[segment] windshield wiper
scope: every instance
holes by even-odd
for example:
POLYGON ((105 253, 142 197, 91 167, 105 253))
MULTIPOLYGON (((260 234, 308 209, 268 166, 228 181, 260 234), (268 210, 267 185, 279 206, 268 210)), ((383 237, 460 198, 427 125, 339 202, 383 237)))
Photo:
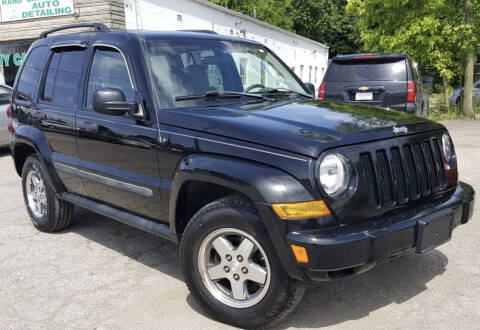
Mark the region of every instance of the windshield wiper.
POLYGON ((175 97, 175 101, 181 101, 210 98, 239 98, 243 96, 265 100, 263 101, 275 102, 276 100, 260 94, 246 93, 242 92, 226 91, 209 91, 204 94, 200 95, 195 95, 179 96, 175 97))
POLYGON ((291 93, 298 95, 312 99, 314 98, 312 95, 306 94, 299 92, 291 90, 284 88, 269 88, 266 93, 262 94, 265 95, 274 94, 278 93, 285 94, 293 94, 291 93))

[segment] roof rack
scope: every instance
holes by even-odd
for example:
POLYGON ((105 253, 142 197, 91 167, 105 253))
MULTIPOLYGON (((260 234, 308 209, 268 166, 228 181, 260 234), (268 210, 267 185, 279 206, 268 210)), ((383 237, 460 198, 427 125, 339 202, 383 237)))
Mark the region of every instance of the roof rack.
POLYGON ((218 33, 212 30, 200 30, 190 29, 192 30, 186 29, 188 30, 176 30, 179 32, 190 32, 201 33, 214 34, 218 34, 218 33))
POLYGON ((59 27, 50 29, 45 31, 41 33, 39 38, 41 39, 46 38, 49 34, 60 31, 69 29, 82 28, 90 27, 91 28, 98 32, 106 32, 111 30, 108 27, 101 23, 79 23, 75 24, 65 25, 59 27))

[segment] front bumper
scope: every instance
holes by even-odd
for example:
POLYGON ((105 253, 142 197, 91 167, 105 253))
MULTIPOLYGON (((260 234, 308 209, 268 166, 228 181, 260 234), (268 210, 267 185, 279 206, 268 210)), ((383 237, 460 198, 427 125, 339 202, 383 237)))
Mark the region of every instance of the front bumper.
POLYGON ((391 258, 411 251, 424 252, 449 240, 452 230, 459 225, 467 223, 472 217, 475 193, 472 187, 464 183, 460 183, 454 192, 448 197, 378 219, 368 220, 331 229, 326 229, 297 232, 290 232, 287 236, 288 245, 293 244, 305 247, 310 261, 305 264, 298 264, 311 281, 318 281, 334 279, 363 272, 370 269, 375 265, 391 258))

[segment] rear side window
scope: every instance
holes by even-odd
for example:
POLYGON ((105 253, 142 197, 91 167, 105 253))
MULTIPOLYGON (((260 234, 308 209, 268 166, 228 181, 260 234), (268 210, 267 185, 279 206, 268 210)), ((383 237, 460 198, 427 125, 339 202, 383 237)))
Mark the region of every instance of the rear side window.
POLYGON ((82 74, 84 51, 82 50, 65 50, 53 53, 50 61, 45 80, 42 96, 42 100, 57 105, 71 107, 76 106, 80 86, 81 72, 82 74))
POLYGON ((2 87, 0 87, 0 105, 8 104, 10 101, 10 95, 11 93, 9 89, 2 87))
POLYGON ((332 66, 328 77, 328 81, 335 82, 350 82, 373 81, 407 81, 406 61, 402 59, 403 60, 391 61, 364 61, 332 62, 332 66))
POLYGON ((31 101, 39 82, 44 65, 47 60, 49 49, 45 46, 41 46, 31 50, 26 60, 23 65, 23 68, 20 75, 15 95, 15 97, 31 101))

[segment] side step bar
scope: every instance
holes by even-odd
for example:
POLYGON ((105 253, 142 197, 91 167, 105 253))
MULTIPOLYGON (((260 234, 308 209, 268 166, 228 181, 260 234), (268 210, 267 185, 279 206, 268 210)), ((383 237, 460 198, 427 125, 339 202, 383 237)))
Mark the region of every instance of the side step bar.
POLYGON ((108 217, 125 224, 147 232, 160 237, 171 241, 178 244, 177 236, 171 233, 169 226, 157 223, 152 221, 117 209, 74 194, 68 193, 64 193, 60 194, 59 198, 81 207, 108 217))

